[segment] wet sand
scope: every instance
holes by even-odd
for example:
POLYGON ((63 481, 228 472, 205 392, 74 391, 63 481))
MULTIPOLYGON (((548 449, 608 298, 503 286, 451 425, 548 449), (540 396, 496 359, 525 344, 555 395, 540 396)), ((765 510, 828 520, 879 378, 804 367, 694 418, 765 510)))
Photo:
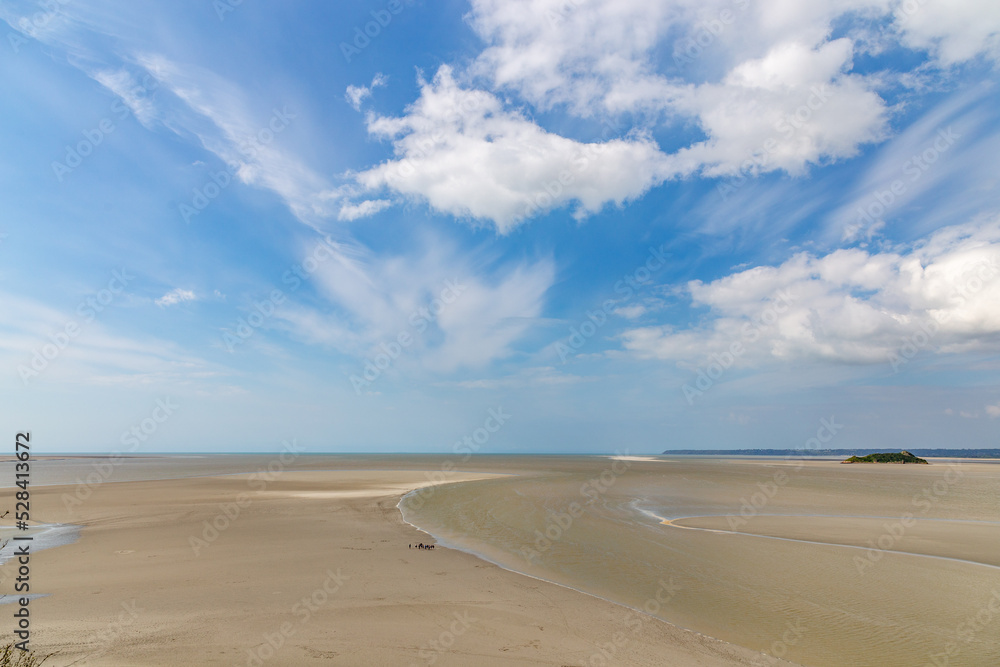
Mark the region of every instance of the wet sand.
MULTIPOLYGON (((477 484, 501 481, 494 473, 530 474, 537 465, 546 471, 563 464, 546 459, 479 462, 472 473, 441 473, 446 458, 303 458, 272 476, 246 475, 191 476, 205 470, 256 469, 241 458, 170 468, 176 479, 150 480, 153 471, 123 466, 79 501, 79 485, 32 487, 32 517, 40 521, 83 526, 78 542, 36 553, 31 559, 32 592, 48 595, 30 603, 33 648, 59 652, 46 665, 431 665, 738 665, 771 664, 750 650, 691 632, 586 594, 505 570, 469 554, 445 548, 426 551, 407 548, 432 538, 404 522, 397 507, 401 493, 428 484, 430 479, 477 484), (332 461, 347 470, 326 472, 332 461)), ((11 593, 11 564, 2 569, 3 593, 11 593)), ((654 584, 645 595, 667 599, 672 593, 654 584)), ((452 483, 421 495, 430 502, 452 483)))
POLYGON ((1000 467, 972 462, 923 466, 841 466, 838 462, 759 460, 679 459, 617 462, 571 461, 538 477, 512 477, 444 487, 420 507, 404 508, 406 516, 445 540, 508 567, 588 591, 639 608, 651 585, 669 573, 679 590, 656 616, 705 634, 807 665, 932 665, 995 665, 1000 651, 1000 467))
POLYGON ((891 517, 887 518, 759 516, 743 525, 726 517, 701 517, 671 520, 670 525, 813 543, 862 549, 861 558, 868 559, 872 552, 881 551, 959 560, 1000 568, 1000 523, 972 521, 921 519, 914 514, 913 518, 891 517))

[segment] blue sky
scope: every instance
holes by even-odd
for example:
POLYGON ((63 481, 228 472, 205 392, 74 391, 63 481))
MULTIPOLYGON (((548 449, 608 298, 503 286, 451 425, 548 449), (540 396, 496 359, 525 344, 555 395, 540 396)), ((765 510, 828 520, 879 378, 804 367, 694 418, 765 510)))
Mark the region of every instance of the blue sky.
POLYGON ((450 451, 474 435, 480 452, 657 452, 673 448, 804 447, 830 417, 843 426, 825 447, 996 447, 1000 413, 1000 192, 996 167, 1000 146, 1000 7, 988 1, 781 0, 476 0, 465 2, 272 3, 194 0, 169 3, 51 0, 4 2, 0 67, 0 269, 2 392, 9 431, 30 429, 41 451, 274 451, 293 438, 308 451, 450 451))

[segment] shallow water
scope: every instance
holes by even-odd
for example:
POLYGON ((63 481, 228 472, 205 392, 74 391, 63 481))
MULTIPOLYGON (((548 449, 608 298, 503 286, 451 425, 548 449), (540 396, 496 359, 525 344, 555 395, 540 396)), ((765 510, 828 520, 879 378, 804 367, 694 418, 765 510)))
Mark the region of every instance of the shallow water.
POLYGON ((0 528, 0 544, 6 543, 7 547, 0 551, 0 566, 14 558, 18 543, 14 537, 31 537, 30 546, 31 553, 72 543, 79 539, 80 526, 68 524, 37 524, 25 530, 4 526, 0 528))
MULTIPOLYGON (((0 545, 4 545, 0 552, 0 583, 5 583, 4 588, 14 592, 14 580, 17 575, 17 551, 24 543, 29 545, 29 554, 34 554, 43 550, 57 547, 76 542, 80 536, 80 526, 66 524, 37 524, 25 530, 4 526, 0 528, 0 545), (30 537, 31 541, 14 540, 15 537, 30 537)), ((34 593, 29 595, 0 594, 0 605, 15 603, 21 597, 32 599, 43 597, 48 593, 39 594, 34 593)), ((38 590, 38 585, 33 585, 33 590, 38 590)))

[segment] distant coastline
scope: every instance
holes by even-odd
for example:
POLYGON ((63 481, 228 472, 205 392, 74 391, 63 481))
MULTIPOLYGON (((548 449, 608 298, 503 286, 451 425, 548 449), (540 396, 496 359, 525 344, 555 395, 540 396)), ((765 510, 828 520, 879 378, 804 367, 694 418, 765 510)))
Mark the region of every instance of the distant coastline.
MULTIPOLYGON (((721 450, 693 450, 689 449, 664 451, 661 455, 731 456, 790 456, 823 458, 828 457, 863 456, 879 453, 886 450, 875 448, 858 448, 856 449, 743 449, 721 450)), ((909 449, 915 456, 925 457, 950 458, 1000 458, 1000 449, 950 449, 938 448, 936 449, 909 449)))

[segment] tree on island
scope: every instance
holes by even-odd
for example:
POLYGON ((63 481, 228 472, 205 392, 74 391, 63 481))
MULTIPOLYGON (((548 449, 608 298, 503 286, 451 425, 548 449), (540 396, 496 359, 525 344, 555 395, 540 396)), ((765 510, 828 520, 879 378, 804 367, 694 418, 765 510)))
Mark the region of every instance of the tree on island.
POLYGON ((904 464, 909 463, 924 464, 928 464, 927 460, 917 457, 908 451, 904 450, 898 453, 875 453, 862 457, 852 456, 841 462, 846 464, 855 463, 899 463, 904 464))

